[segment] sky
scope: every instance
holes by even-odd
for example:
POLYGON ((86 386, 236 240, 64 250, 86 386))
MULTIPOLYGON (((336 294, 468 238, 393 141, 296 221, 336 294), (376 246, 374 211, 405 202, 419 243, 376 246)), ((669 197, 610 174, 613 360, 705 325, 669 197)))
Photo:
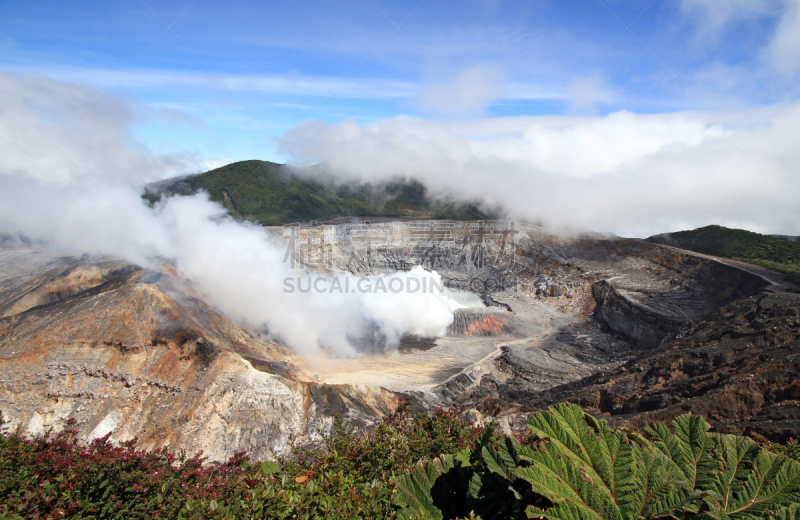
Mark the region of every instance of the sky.
MULTIPOLYGON (((800 0, 545 0, 385 1, 319 2, 302 0, 271 2, 226 2, 210 1, 24 2, 1 0, 0 5, 0 74, 5 74, 5 98, 45 125, 59 120, 65 133, 72 127, 52 114, 54 99, 32 99, 39 90, 58 97, 57 89, 31 87, 53 81, 115 102, 87 104, 75 116, 100 110, 126 110, 121 136, 159 160, 149 160, 149 177, 161 177, 247 159, 263 159, 303 166, 322 163, 342 177, 368 180, 408 174, 429 181, 432 189, 503 204, 521 218, 551 218, 553 225, 637 236, 715 223, 766 232, 800 234, 800 159, 794 149, 800 127, 800 0)), ((8 124, 4 142, 13 142, 15 130, 8 124)))

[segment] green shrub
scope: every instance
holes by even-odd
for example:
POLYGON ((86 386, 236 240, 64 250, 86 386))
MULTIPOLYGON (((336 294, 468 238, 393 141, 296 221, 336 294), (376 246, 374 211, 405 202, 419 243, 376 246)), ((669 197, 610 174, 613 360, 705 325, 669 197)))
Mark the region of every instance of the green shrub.
POLYGON ((472 426, 455 410, 438 410, 430 414, 412 414, 406 403, 367 434, 354 437, 352 428, 337 418, 321 450, 298 449, 283 460, 253 464, 241 452, 225 463, 208 464, 200 454, 190 457, 163 452, 135 450, 133 442, 115 446, 105 437, 80 446, 72 429, 32 439, 5 433, 0 436, 0 520, 77 518, 284 519, 470 519, 497 520, 530 518, 569 519, 748 519, 800 520, 800 464, 778 452, 796 454, 796 442, 783 446, 732 435, 711 434, 703 418, 687 415, 673 421, 674 432, 657 422, 640 434, 624 429, 615 430, 573 405, 558 405, 529 419, 530 435, 510 437, 472 426))
POLYGON ((392 518, 396 511, 394 487, 399 475, 421 460, 431 460, 447 452, 471 446, 484 429, 472 427, 456 410, 437 410, 430 414, 412 414, 407 403, 403 404, 367 435, 353 436, 353 429, 337 418, 322 450, 297 449, 279 464, 268 462, 253 465, 242 452, 224 463, 206 463, 201 453, 189 458, 157 450, 148 452, 135 449, 133 441, 116 446, 109 441, 109 435, 83 446, 76 442, 77 431, 71 429, 33 439, 11 434, 0 435, 0 518, 52 519, 57 518, 279 518, 302 519, 327 518, 392 518))

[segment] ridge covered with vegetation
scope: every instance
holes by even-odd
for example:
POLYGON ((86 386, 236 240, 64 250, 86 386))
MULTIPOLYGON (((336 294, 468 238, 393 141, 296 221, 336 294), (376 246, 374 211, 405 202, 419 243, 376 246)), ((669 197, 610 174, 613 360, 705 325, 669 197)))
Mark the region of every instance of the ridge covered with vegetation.
POLYGON ((709 433, 709 426, 701 417, 688 415, 675 419, 672 430, 657 422, 641 433, 611 427, 573 405, 557 405, 530 418, 527 433, 509 437, 471 424, 454 411, 439 410, 431 414, 412 415, 405 403, 367 434, 358 436, 338 419, 322 450, 295 449, 290 456, 274 462, 253 463, 241 452, 224 463, 206 464, 201 454, 190 457, 158 450, 150 452, 136 450, 134 440, 115 447, 106 436, 81 446, 72 429, 34 439, 4 432, 0 437, 0 519, 135 519, 139 518, 298 519, 518 519, 522 518, 575 519, 800 519, 800 451, 796 443, 782 446, 738 436, 709 433))
POLYGON ((657 235, 646 239, 651 242, 674 246, 701 253, 742 261, 783 273, 788 281, 796 285, 800 285, 800 243, 785 239, 737 229, 731 229, 716 225, 712 225, 693 230, 657 235))
POLYGON ((201 174, 158 182, 148 186, 143 197, 152 204, 163 196, 190 195, 202 190, 208 193, 211 199, 224 205, 234 217, 253 221, 265 225, 273 225, 331 219, 338 217, 397 217, 468 220, 497 218, 496 214, 480 209, 477 203, 432 199, 424 185, 418 181, 401 178, 382 184, 337 185, 311 173, 301 176, 284 165, 258 160, 250 160, 233 163, 201 174))

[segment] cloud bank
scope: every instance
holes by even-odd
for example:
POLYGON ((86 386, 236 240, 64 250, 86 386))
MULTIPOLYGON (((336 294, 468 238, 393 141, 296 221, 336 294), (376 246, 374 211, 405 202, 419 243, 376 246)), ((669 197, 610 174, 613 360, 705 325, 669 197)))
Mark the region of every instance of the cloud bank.
POLYGON ((338 123, 310 122, 290 131, 284 145, 307 162, 321 162, 340 177, 374 180, 407 174, 427 182, 434 190, 465 198, 482 198, 491 204, 502 204, 514 217, 543 221, 553 227, 613 232, 621 235, 642 237, 662 232, 698 227, 713 223, 771 233, 800 234, 800 150, 796 145, 800 132, 800 103, 749 111, 708 113, 693 112, 644 115, 623 111, 600 117, 521 117, 439 122, 401 116, 368 124, 346 121, 338 123))
MULTIPOLYGON (((171 198, 151 209, 140 198, 143 182, 185 172, 190 166, 176 158, 155 155, 134 141, 130 134, 131 112, 126 104, 90 88, 67 84, 46 78, 0 75, 0 232, 23 235, 76 254, 97 253, 116 255, 147 267, 168 258, 222 310, 232 318, 255 325, 266 324, 270 331, 300 353, 314 355, 323 347, 339 355, 354 355, 378 333, 392 347, 404 333, 426 336, 443 335, 459 305, 436 290, 420 293, 331 294, 284 292, 284 278, 298 275, 284 260, 284 249, 274 245, 261 227, 238 223, 222 216, 224 209, 203 195, 171 198)), ((395 277, 439 280, 437 274, 418 269, 395 277)))

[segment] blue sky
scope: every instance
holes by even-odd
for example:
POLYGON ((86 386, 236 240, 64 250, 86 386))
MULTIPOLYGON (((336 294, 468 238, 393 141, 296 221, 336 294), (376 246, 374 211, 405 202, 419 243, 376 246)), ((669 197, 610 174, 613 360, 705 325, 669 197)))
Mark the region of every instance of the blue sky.
MULTIPOLYGON (((140 198, 145 183, 243 159, 266 159, 317 168, 299 174, 330 173, 338 182, 382 182, 402 176, 423 180, 432 197, 470 200, 503 209, 508 218, 542 223, 549 231, 574 233, 589 230, 639 237, 715 224, 761 232, 800 235, 800 0, 555 0, 501 1, 387 0, 246 2, 129 0, 73 2, 0 0, 0 233, 18 234, 74 252, 112 254, 146 266, 153 257, 168 257, 228 314, 281 331, 295 347, 315 344, 319 324, 341 323, 342 303, 285 305, 281 281, 283 249, 269 247, 262 230, 217 217, 226 210, 203 195, 170 198, 151 208, 140 198)), ((386 321, 363 309, 369 320, 386 321)), ((348 323, 360 323, 359 310, 348 323)), ((407 309, 423 308, 399 301, 407 309)))
POLYGON ((130 100, 136 110, 135 135, 156 152, 196 154, 213 163, 252 158, 283 160, 275 141, 308 119, 334 122, 351 118, 363 124, 402 115, 436 119, 545 115, 603 115, 625 109, 639 114, 765 106, 793 96, 795 75, 791 67, 770 66, 768 52, 775 43, 777 27, 793 7, 789 1, 694 0, 474 1, 389 2, 374 0, 332 3, 301 0, 274 2, 164 2, 121 1, 115 2, 0 2, 0 69, 10 72, 40 74, 93 87, 130 100))

